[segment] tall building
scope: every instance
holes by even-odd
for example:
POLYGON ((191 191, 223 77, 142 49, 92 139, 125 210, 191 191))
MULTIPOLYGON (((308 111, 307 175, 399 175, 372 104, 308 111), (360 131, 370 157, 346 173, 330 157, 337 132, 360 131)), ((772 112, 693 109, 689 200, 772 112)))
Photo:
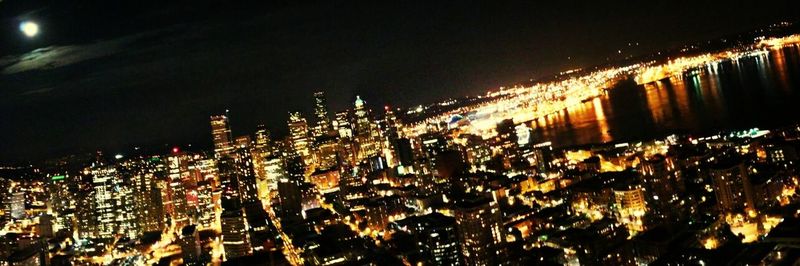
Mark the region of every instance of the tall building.
POLYGON ((743 161, 737 158, 726 158, 718 161, 710 170, 710 174, 720 213, 723 215, 731 213, 744 213, 749 210, 755 210, 754 207, 753 187, 751 183, 743 161))
POLYGON ((672 211, 673 207, 670 203, 678 200, 677 187, 679 175, 671 161, 662 155, 657 155, 645 160, 641 164, 641 174, 642 182, 647 192, 648 202, 652 203, 652 206, 662 217, 672 211))
POLYGON ((432 265, 462 265, 459 240, 457 231, 455 218, 447 216, 437 212, 435 212, 422 216, 417 216, 406 219, 404 223, 409 223, 407 231, 415 235, 417 241, 420 254, 424 254, 425 260, 432 265))
POLYGON ((117 220, 121 210, 120 208, 123 203, 120 197, 121 195, 117 192, 117 188, 121 185, 122 181, 117 172, 116 168, 112 166, 96 166, 91 168, 92 184, 94 195, 94 214, 97 221, 96 227, 97 237, 110 239, 114 238, 119 229, 119 224, 117 220))
POLYGON ((279 180, 278 185, 278 191, 281 207, 283 217, 298 217, 301 215, 302 207, 302 199, 301 186, 305 177, 305 166, 302 160, 296 155, 287 158, 286 165, 287 175, 279 180))
POLYGON ((222 242, 225 252, 225 258, 229 259, 241 257, 249 255, 253 252, 249 240, 248 229, 245 220, 243 212, 240 208, 236 210, 225 210, 221 216, 222 242))
POLYGON ((189 156, 184 153, 174 153, 167 157, 167 164, 168 174, 167 178, 168 186, 168 196, 169 202, 165 202, 165 204, 170 206, 168 213, 172 219, 177 228, 181 228, 189 224, 189 215, 195 212, 190 209, 187 199, 187 184, 191 178, 191 175, 189 171, 189 156))
POLYGON ((181 249, 183 260, 184 265, 203 265, 200 260, 201 251, 201 247, 200 242, 198 231, 195 225, 189 225, 182 228, 179 242, 181 249))
POLYGON ((234 146, 228 119, 227 111, 225 115, 221 115, 211 116, 211 124, 214 147, 214 150, 217 156, 220 157, 228 154, 233 151, 234 146))
POLYGON ((503 240, 502 229, 502 214, 496 202, 483 197, 473 196, 456 204, 455 211, 455 216, 459 241, 461 245, 461 254, 465 265, 496 265, 501 261, 500 246, 503 240))
POLYGON ((341 112, 337 112, 335 116, 334 127, 338 134, 340 138, 353 138, 354 134, 353 133, 353 129, 350 120, 350 115, 346 110, 341 112))
POLYGON ((645 221, 645 217, 648 211, 646 203, 645 196, 642 186, 637 184, 627 184, 623 183, 613 188, 617 218, 619 222, 626 225, 629 230, 641 232, 646 229, 645 221))
POLYGON ((11 193, 9 202, 11 218, 16 219, 21 219, 25 217, 25 191, 18 190, 11 193))
POLYGON ((162 160, 158 157, 152 157, 147 159, 130 161, 123 164, 123 166, 126 170, 128 179, 132 181, 133 200, 133 207, 136 218, 137 228, 143 232, 161 231, 163 227, 164 214, 162 204, 161 192, 158 186, 158 176, 163 174, 163 172, 157 172, 162 160))
POLYGON ((289 115, 288 127, 289 129, 289 140, 294 151, 303 158, 304 162, 308 164, 311 162, 310 149, 310 142, 308 126, 306 119, 302 117, 302 114, 298 112, 290 112, 289 115))
POLYGON ((259 202, 256 182, 256 178, 253 165, 253 157, 249 149, 245 148, 239 148, 235 151, 234 162, 237 179, 238 177, 239 184, 240 196, 243 203, 259 202))
POLYGON ((358 95, 355 102, 354 115, 355 113, 354 122, 354 132, 355 142, 357 145, 357 157, 359 161, 373 156, 381 151, 381 144, 380 133, 375 124, 370 119, 370 115, 365 102, 358 95))
POLYGON ((314 111, 317 121, 314 131, 314 136, 321 136, 328 133, 331 129, 331 123, 328 110, 327 101, 325 95, 323 91, 319 91, 314 93, 314 102, 315 104, 314 111))

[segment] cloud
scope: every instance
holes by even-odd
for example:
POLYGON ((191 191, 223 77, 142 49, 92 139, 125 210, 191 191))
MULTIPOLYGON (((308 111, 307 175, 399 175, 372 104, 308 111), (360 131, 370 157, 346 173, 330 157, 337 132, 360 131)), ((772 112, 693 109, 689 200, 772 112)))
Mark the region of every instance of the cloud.
POLYGON ((0 74, 4 75, 8 75, 37 70, 44 70, 58 68, 82 62, 88 60, 116 55, 128 51, 131 46, 135 46, 139 42, 172 30, 174 29, 165 29, 139 33, 118 38, 100 41, 87 44, 81 44, 54 46, 39 48, 24 54, 7 56, 0 58, 0 74))

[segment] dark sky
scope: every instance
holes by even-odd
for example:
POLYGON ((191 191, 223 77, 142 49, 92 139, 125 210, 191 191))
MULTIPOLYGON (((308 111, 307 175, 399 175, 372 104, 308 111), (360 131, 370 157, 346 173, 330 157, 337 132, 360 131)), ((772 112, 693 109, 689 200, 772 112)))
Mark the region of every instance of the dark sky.
POLYGON ((408 106, 447 97, 481 93, 487 89, 558 71, 600 63, 619 49, 630 55, 671 47, 689 40, 704 39, 778 21, 799 18, 797 0, 769 1, 601 1, 542 3, 538 1, 385 1, 288 1, 266 5, 261 1, 194 1, 0 0, 0 161, 31 160, 102 149, 115 154, 136 145, 188 144, 210 146, 209 115, 230 109, 234 135, 250 133, 261 122, 278 132, 284 132, 287 110, 302 110, 310 114, 312 91, 326 90, 332 110, 348 108, 357 93, 374 106, 385 105, 408 106), (18 24, 26 19, 40 23, 41 34, 31 39, 20 34, 18 24), (627 48, 628 42, 640 43, 639 47, 627 48))

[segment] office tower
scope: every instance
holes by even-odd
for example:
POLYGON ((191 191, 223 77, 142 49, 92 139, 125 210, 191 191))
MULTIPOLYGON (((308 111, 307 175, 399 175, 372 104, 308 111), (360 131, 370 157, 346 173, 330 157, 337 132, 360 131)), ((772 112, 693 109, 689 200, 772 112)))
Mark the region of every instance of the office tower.
POLYGON ((163 175, 163 166, 161 158, 155 156, 145 159, 127 161, 121 164, 121 173, 127 181, 131 183, 130 186, 133 202, 132 207, 136 229, 142 232, 162 231, 164 215, 160 188, 158 186, 158 177, 163 175))
POLYGON ((497 133, 496 140, 496 146, 502 149, 503 153, 508 159, 508 160, 512 161, 518 157, 518 141, 514 122, 510 119, 506 119, 501 121, 497 124, 495 129, 497 133))
POLYGON ((9 204, 10 208, 11 218, 16 219, 21 219, 25 217, 25 191, 18 190, 11 193, 9 204))
POLYGON ((191 174, 189 171, 189 163, 190 157, 186 154, 181 152, 179 153, 173 153, 167 157, 167 164, 168 174, 167 178, 168 186, 168 193, 169 202, 165 202, 165 205, 170 205, 168 215, 169 214, 177 228, 181 228, 189 224, 190 207, 187 201, 187 187, 185 183, 188 183, 191 178, 191 174))
POLYGON ((252 141, 249 135, 243 135, 245 136, 240 136, 236 137, 234 143, 235 143, 234 148, 235 149, 249 149, 252 143, 252 141))
POLYGON ((394 140, 394 143, 393 147, 395 155, 400 166, 409 167, 413 166, 414 159, 414 155, 413 150, 410 139, 406 138, 399 138, 394 140))
POLYGON ((182 228, 179 242, 183 259, 183 263, 186 265, 203 265, 200 263, 201 249, 198 231, 195 225, 189 225, 182 228))
POLYGON ((202 228, 208 228, 213 226, 216 221, 215 204, 213 194, 216 187, 218 172, 216 162, 214 159, 198 159, 192 161, 191 169, 198 175, 196 188, 197 198, 197 223, 202 228))
POLYGON ((308 127, 306 119, 302 117, 301 112, 290 112, 289 115, 288 127, 289 129, 289 140, 294 151, 303 158, 304 162, 308 164, 312 161, 310 154, 310 142, 308 133, 308 127))
POLYGON ((222 157, 220 156, 226 155, 233 151, 233 139, 232 137, 228 119, 227 112, 223 115, 210 116, 211 124, 214 147, 214 150, 217 157, 222 157))
POLYGON ((97 238, 98 234, 97 228, 98 221, 95 215, 95 191, 93 186, 83 186, 79 188, 77 195, 78 195, 77 206, 76 225, 79 237, 82 239, 97 238))
POLYGON ((280 157, 276 156, 271 156, 266 159, 264 168, 266 173, 266 177, 263 181, 259 181, 258 188, 259 197, 263 200, 268 200, 272 198, 271 194, 277 192, 279 180, 286 175, 283 161, 280 157))
POLYGON ((290 155, 286 162, 287 175, 279 180, 278 185, 278 191, 282 212, 282 216, 287 217, 299 217, 302 210, 302 202, 301 185, 305 178, 305 165, 298 155, 290 155))
POLYGON ((351 121, 349 114, 347 111, 336 112, 334 126, 340 138, 353 138, 354 134, 353 133, 353 129, 350 121, 351 121))
POLYGON ((243 203, 259 202, 258 197, 255 174, 254 172, 252 156, 250 149, 244 148, 236 148, 234 159, 234 164, 240 192, 239 194, 243 203))
POLYGON ((243 213, 241 209, 227 209, 221 214, 222 241, 225 252, 225 258, 228 259, 236 258, 250 255, 252 251, 248 237, 248 230, 243 213))
POLYGON ((710 175, 712 179, 713 189, 715 193, 721 216, 722 215, 733 213, 744 213, 751 210, 755 212, 754 205, 753 188, 751 183, 743 161, 737 158, 723 158, 713 165, 710 171, 710 175))
POLYGON ((651 206, 658 212, 661 217, 672 211, 673 206, 669 203, 674 200, 678 200, 677 189, 678 177, 672 162, 662 155, 657 155, 645 160, 641 164, 641 176, 644 187, 647 192, 648 202, 654 203, 651 206))
POLYGON ((112 166, 93 166, 90 171, 92 178, 92 184, 94 195, 94 211, 97 222, 96 227, 97 237, 102 238, 114 238, 119 228, 119 224, 117 220, 121 205, 123 204, 117 189, 121 185, 122 181, 117 172, 117 169, 112 166))
MULTIPOLYGON (((75 207, 73 202, 74 198, 74 193, 70 189, 71 185, 76 185, 71 179, 67 174, 56 174, 50 176, 47 188, 49 196, 49 203, 53 211, 59 218, 75 207)), ((63 221, 58 223, 64 225, 63 221)), ((67 229, 71 227, 63 227, 67 229)))
POLYGON ((270 138, 270 132, 266 129, 264 125, 259 125, 256 130, 254 144, 252 151, 252 161, 260 199, 266 200, 266 194, 261 194, 266 192, 265 188, 260 187, 267 183, 266 182, 267 175, 266 170, 266 164, 267 158, 271 155, 270 138))
POLYGON ((264 154, 264 156, 268 156, 271 152, 271 146, 270 148, 271 140, 271 135, 270 131, 265 127, 267 126, 263 125, 258 125, 255 134, 254 147, 264 154))
POLYGON ((619 222, 626 225, 629 230, 641 232, 646 229, 645 221, 645 217, 648 211, 645 199, 645 195, 642 186, 637 184, 623 183, 613 187, 613 192, 616 204, 616 214, 619 222))
POLYGON ((365 105, 365 103, 358 95, 355 102, 355 107, 354 112, 355 116, 354 125, 354 139, 356 144, 357 156, 358 161, 365 159, 377 154, 381 150, 380 139, 380 133, 376 128, 375 124, 370 119, 369 111, 365 105))
POLYGON ((339 142, 335 137, 328 135, 317 138, 315 142, 314 157, 315 157, 314 161, 317 162, 317 168, 325 169, 333 167, 338 164, 339 142))
POLYGON ((53 237, 55 232, 54 227, 55 218, 53 215, 47 214, 46 213, 39 216, 39 223, 37 227, 39 237, 49 238, 53 237))
POLYGON ((461 245, 461 254, 465 265, 494 265, 498 264, 500 255, 500 246, 503 240, 502 229, 502 216, 496 202, 483 197, 473 196, 455 204, 455 217, 457 226, 458 238, 461 245))
POLYGON ((331 123, 328 110, 327 101, 324 92, 320 91, 314 93, 314 111, 317 121, 314 132, 314 136, 321 136, 328 133, 331 129, 331 123))
POLYGON ((434 212, 427 215, 409 218, 410 225, 409 231, 416 236, 418 244, 419 251, 431 265, 462 265, 461 258, 460 248, 455 218, 447 216, 437 212, 434 212))
POLYGON ((222 192, 221 197, 221 203, 223 210, 240 210, 242 206, 241 204, 240 187, 238 173, 235 159, 229 156, 225 156, 219 159, 218 164, 220 183, 222 192))

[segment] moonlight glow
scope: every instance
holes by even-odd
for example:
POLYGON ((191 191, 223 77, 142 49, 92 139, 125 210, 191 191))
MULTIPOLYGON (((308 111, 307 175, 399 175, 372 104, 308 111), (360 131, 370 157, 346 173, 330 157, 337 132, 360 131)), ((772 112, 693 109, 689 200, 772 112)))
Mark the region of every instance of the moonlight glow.
POLYGON ((25 35, 28 37, 33 37, 37 35, 39 31, 39 26, 35 22, 29 21, 23 21, 19 26, 20 31, 25 35))

